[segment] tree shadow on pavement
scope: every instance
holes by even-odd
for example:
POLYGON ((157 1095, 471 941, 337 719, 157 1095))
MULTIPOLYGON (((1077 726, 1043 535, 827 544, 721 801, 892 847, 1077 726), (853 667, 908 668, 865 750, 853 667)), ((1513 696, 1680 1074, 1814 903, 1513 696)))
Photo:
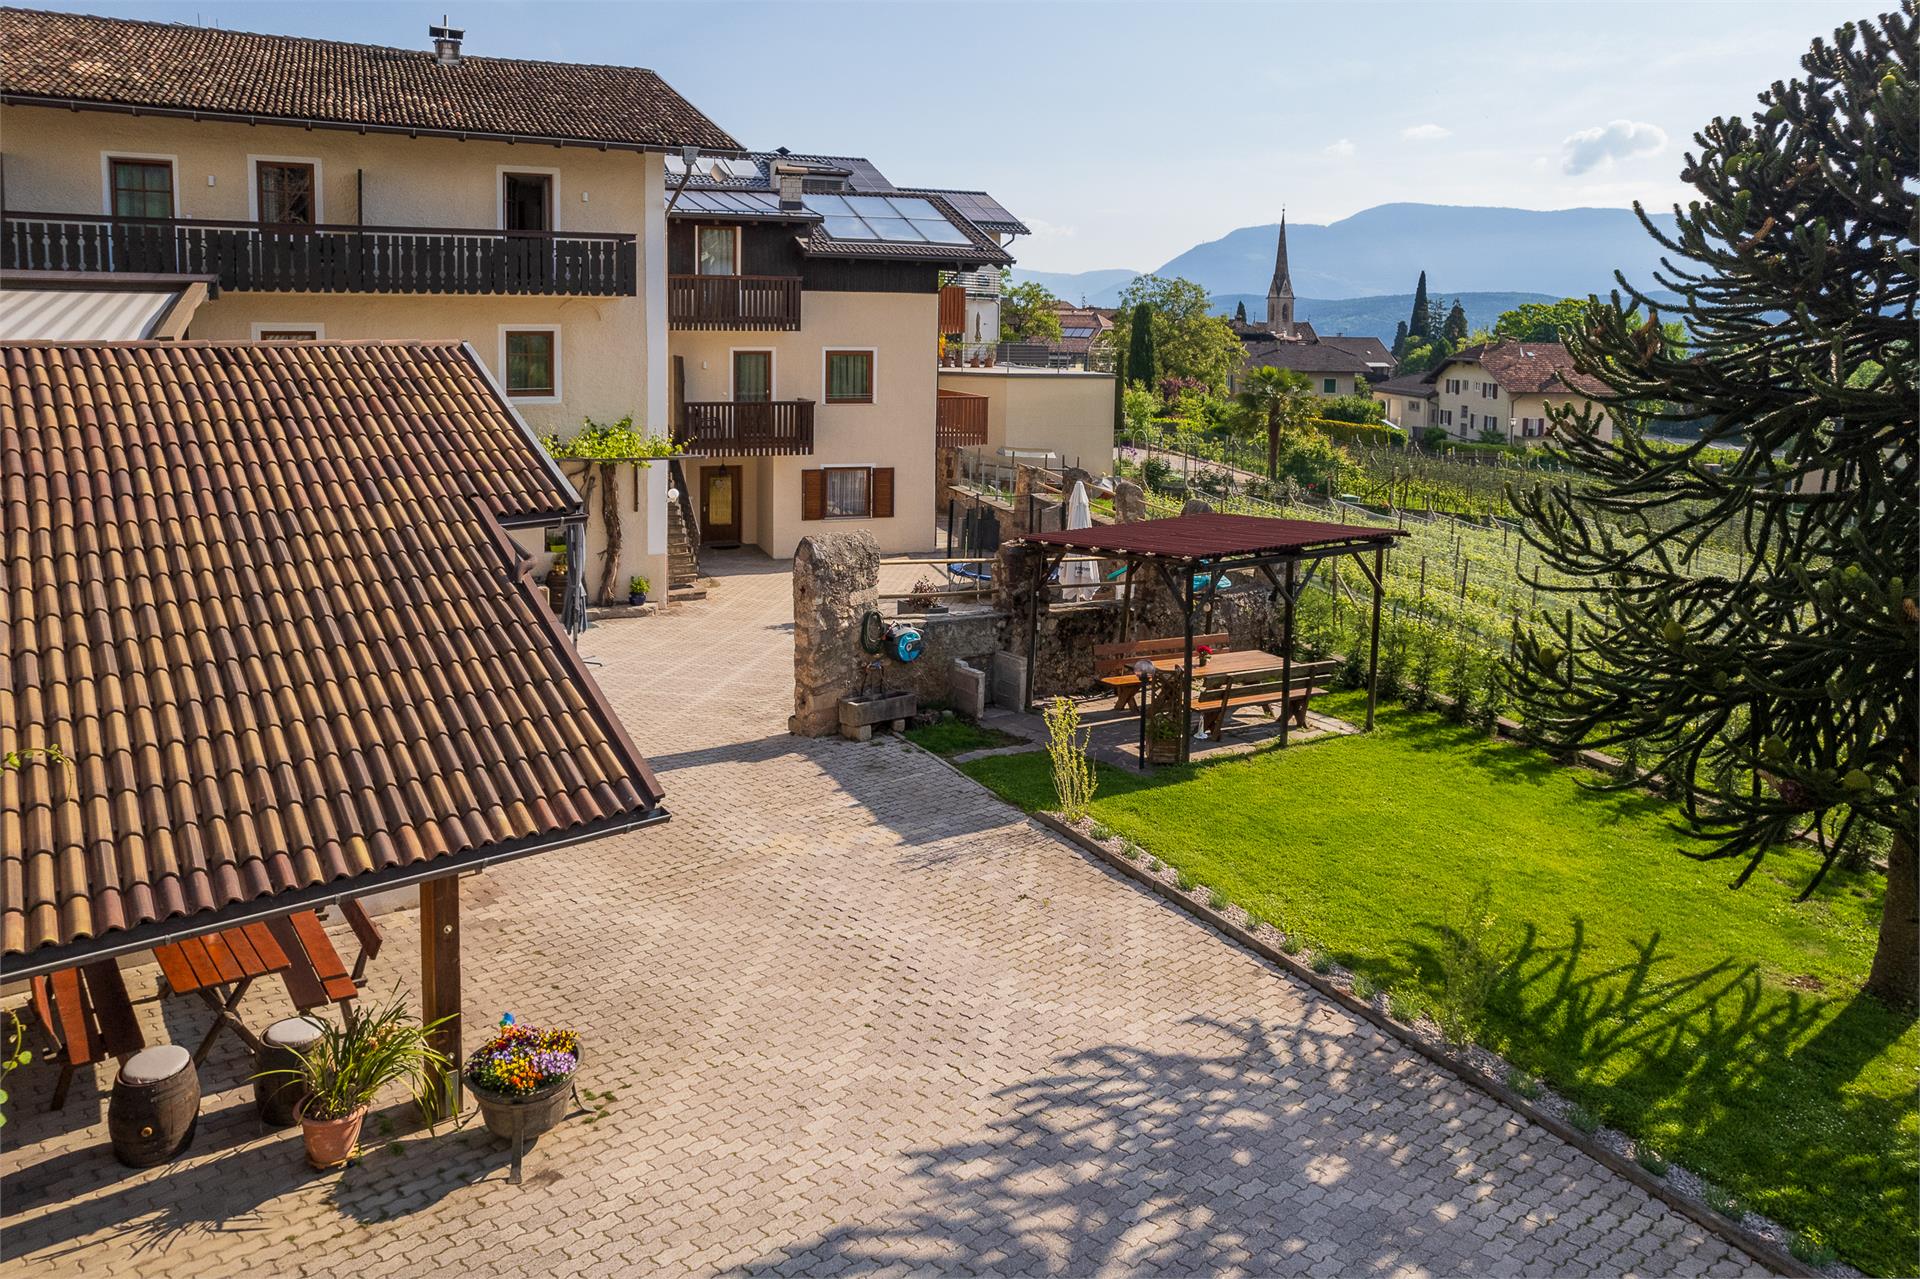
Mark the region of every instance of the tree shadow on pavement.
POLYGON ((1487 1103, 1439 1077, 1368 1028, 1330 1014, 1284 1021, 1191 1019, 1218 1036, 1214 1052, 1168 1052, 1116 1042, 1061 1057, 1053 1068, 982 1100, 993 1115, 973 1137, 908 1153, 918 1184, 917 1206, 880 1221, 845 1224, 779 1249, 733 1272, 744 1275, 827 1273, 884 1267, 966 1273, 1087 1275, 1125 1269, 1146 1273, 1363 1273, 1420 1265, 1450 1274, 1518 1263, 1512 1237, 1475 1233, 1492 1219, 1544 1214, 1531 1230, 1541 1249, 1598 1209, 1564 1171, 1529 1174, 1471 1164, 1476 1130, 1490 1147, 1511 1133, 1497 1118, 1473 1113, 1487 1103))

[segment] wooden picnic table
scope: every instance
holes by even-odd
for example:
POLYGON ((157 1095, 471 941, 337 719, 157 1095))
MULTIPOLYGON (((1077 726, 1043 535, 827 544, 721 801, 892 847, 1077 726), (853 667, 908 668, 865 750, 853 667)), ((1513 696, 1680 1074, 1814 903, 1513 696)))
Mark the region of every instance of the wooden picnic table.
MULTIPOLYGON (((1231 650, 1215 653, 1203 664, 1196 661, 1195 675, 1238 674, 1281 670, 1284 662, 1282 655, 1256 649, 1243 650, 1231 650)), ((1184 662, 1178 657, 1153 658, 1156 670, 1163 674, 1176 674, 1184 668, 1184 662)))
MULTIPOLYGON (((261 1041, 237 1015, 240 1003, 258 977, 279 974, 297 1008, 304 1011, 332 1001, 345 1007, 359 993, 355 975, 349 973, 314 911, 310 910, 157 946, 153 951, 172 992, 197 996, 214 1011, 216 1020, 193 1055, 196 1064, 203 1062, 221 1031, 229 1028, 257 1052, 261 1041)), ((364 941, 359 906, 349 903, 348 917, 364 941)))

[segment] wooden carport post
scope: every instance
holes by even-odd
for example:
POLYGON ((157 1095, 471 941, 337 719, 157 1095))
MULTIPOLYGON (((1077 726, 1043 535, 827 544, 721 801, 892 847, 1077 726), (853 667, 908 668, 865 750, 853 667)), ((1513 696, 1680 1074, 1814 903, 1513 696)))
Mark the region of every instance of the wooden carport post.
POLYGON ((1281 646, 1282 669, 1281 679, 1283 690, 1279 745, 1284 749, 1289 743, 1289 723, 1291 719, 1292 663, 1294 648, 1295 599, 1297 592, 1295 581, 1296 560, 1288 559, 1284 567, 1284 585, 1282 589, 1283 617, 1283 630, 1281 646))
POLYGON ((462 1108, 461 983, 459 904, 459 876, 450 874, 423 881, 420 885, 422 1019, 429 1024, 443 1017, 451 1018, 430 1033, 430 1044, 448 1059, 452 1067, 433 1090, 436 1101, 435 1120, 452 1118, 462 1108))

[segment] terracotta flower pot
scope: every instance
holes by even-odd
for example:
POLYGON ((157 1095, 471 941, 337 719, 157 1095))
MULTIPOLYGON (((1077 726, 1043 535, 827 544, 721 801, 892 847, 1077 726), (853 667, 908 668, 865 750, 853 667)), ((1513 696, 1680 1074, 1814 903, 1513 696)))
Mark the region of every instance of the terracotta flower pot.
POLYGON ((301 1124, 308 1161, 316 1169, 324 1171, 344 1166, 355 1152, 368 1108, 363 1106, 345 1116, 335 1119, 316 1119, 306 1116, 304 1099, 296 1109, 296 1116, 301 1124))

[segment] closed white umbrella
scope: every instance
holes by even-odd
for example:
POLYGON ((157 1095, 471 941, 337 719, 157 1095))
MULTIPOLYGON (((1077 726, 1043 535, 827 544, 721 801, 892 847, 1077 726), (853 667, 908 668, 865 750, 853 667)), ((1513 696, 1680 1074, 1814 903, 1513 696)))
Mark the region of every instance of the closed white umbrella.
MULTIPOLYGON (((1098 564, 1082 558, 1062 563, 1060 570, 1060 582, 1063 599, 1089 598, 1099 586, 1098 564)), ((1076 480, 1067 502, 1066 525, 1067 529, 1084 529, 1092 526, 1091 506, 1084 482, 1076 480)))

